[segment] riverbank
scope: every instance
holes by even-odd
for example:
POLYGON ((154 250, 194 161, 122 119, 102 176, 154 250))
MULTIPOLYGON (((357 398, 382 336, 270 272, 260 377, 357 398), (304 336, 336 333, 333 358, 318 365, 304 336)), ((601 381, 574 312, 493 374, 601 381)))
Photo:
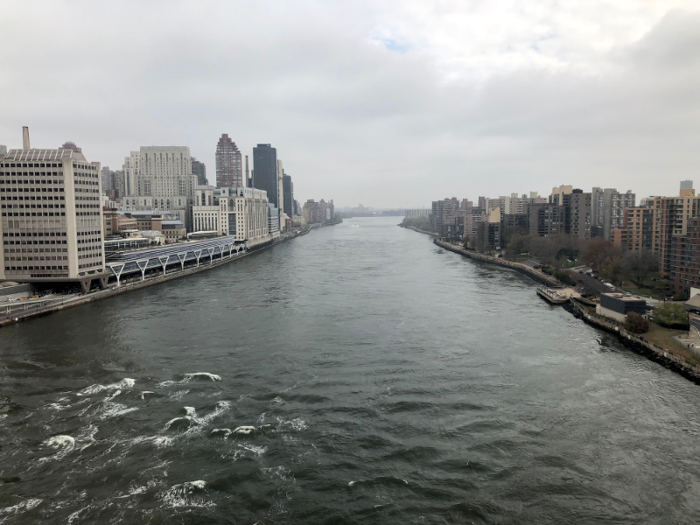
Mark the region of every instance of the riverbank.
MULTIPOLYGON (((621 324, 602 316, 589 312, 579 300, 572 298, 563 305, 568 312, 590 325, 616 335, 622 343, 636 353, 654 361, 696 383, 700 385, 700 365, 694 363, 684 356, 670 349, 661 347, 647 340, 641 335, 633 334, 625 329, 621 324)), ((521 264, 473 252, 456 245, 435 239, 434 243, 443 248, 470 258, 476 260, 515 270, 527 275, 536 281, 547 284, 560 284, 556 279, 548 275, 521 264)))
POLYGON ((0 320, 0 328, 12 324, 51 314, 55 312, 122 294, 174 280, 212 269, 264 251, 274 246, 306 234, 308 230, 303 233, 276 241, 262 247, 251 250, 229 258, 217 260, 211 263, 194 268, 189 268, 185 270, 175 270, 165 275, 160 275, 141 281, 129 282, 119 286, 112 285, 109 289, 92 291, 76 297, 48 299, 45 306, 23 313, 12 314, 8 317, 0 320))
POLYGON ((548 286, 559 287, 565 286, 559 280, 538 270, 524 264, 510 261, 503 259, 478 253, 474 251, 465 249, 461 246, 437 239, 432 242, 437 245, 452 252, 460 254, 474 260, 515 270, 528 276, 540 283, 548 286))
POLYGON ((411 226, 405 226, 401 224, 397 225, 403 228, 410 229, 416 232, 431 236, 436 238, 439 236, 434 232, 432 232, 424 230, 411 226))
POLYGON ((685 357, 669 349, 661 347, 645 339, 643 335, 639 335, 629 332, 620 324, 608 318, 587 311, 586 307, 572 298, 564 307, 570 313, 590 325, 616 335, 622 343, 636 353, 656 362, 700 385, 700 365, 691 362, 685 357))

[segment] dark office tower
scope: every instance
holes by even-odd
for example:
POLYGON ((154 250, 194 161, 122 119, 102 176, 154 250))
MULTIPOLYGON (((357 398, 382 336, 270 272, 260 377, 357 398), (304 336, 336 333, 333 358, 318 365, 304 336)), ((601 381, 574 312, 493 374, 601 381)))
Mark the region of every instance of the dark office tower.
POLYGON ((206 167, 204 163, 199 161, 192 157, 192 174, 198 177, 198 185, 202 185, 204 186, 208 185, 208 180, 206 174, 206 167))
POLYGON ((217 145, 216 156, 216 184, 218 188, 229 188, 245 186, 243 179, 242 164, 242 158, 240 150, 227 134, 222 134, 217 145))
POLYGON ((277 171, 278 167, 276 149, 269 144, 258 144, 253 150, 253 187, 267 192, 268 200, 272 204, 279 209, 278 194, 278 175, 277 171))
POLYGON ((293 186, 291 176, 284 174, 283 177, 283 211, 288 217, 292 218, 294 209, 293 186))

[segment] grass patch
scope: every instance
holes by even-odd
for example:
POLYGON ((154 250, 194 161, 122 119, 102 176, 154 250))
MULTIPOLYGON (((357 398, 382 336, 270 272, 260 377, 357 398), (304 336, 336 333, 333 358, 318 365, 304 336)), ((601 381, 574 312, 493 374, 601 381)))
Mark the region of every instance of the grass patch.
POLYGON ((646 334, 638 334, 648 341, 664 349, 669 350, 695 364, 700 364, 700 358, 687 348, 672 338, 675 336, 686 336, 688 331, 674 330, 662 327, 655 323, 650 323, 650 329, 646 334))
POLYGON ((643 287, 640 287, 635 283, 631 281, 626 281, 621 287, 625 290, 635 294, 651 297, 658 300, 662 300, 666 297, 674 295, 670 283, 671 282, 665 279, 659 279, 658 275, 654 274, 645 281, 643 287), (653 277, 657 280, 652 280, 653 277))

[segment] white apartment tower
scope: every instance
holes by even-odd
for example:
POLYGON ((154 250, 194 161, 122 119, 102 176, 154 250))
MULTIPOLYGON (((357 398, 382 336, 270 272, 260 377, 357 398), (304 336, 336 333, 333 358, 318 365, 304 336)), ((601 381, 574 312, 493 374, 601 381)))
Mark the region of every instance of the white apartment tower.
POLYGON ((30 149, 28 131, 24 130, 24 149, 14 149, 0 156, 0 233, 3 242, 0 253, 0 280, 41 283, 79 282, 86 292, 92 280, 99 277, 101 285, 106 285, 105 263, 103 250, 100 163, 87 161, 82 152, 71 149, 30 149))

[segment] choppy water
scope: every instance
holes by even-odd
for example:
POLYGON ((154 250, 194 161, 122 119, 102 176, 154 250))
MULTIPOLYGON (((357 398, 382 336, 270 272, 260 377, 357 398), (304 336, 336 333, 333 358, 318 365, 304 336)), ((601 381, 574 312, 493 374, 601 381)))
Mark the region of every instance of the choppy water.
POLYGON ((476 264, 434 246, 428 237, 395 227, 396 219, 360 219, 317 231, 263 253, 205 273, 0 330, 0 476, 11 482, 0 484, 0 523, 304 523, 495 523, 579 523, 656 524, 700 522, 700 418, 699 387, 625 349, 614 340, 537 299, 532 282, 515 273, 476 264))

